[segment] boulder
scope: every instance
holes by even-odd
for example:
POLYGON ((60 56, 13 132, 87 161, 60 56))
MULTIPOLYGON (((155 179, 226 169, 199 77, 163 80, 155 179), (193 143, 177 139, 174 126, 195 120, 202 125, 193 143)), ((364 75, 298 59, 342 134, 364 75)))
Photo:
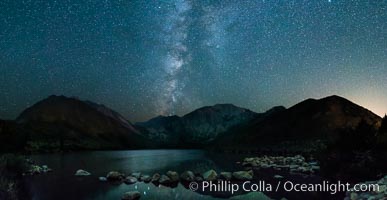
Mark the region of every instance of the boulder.
POLYGON ((173 171, 169 171, 165 174, 170 178, 170 182, 175 183, 179 181, 179 174, 177 172, 173 171))
POLYGON ((43 173, 51 172, 53 170, 47 167, 49 166, 45 165, 42 165, 42 167, 41 168, 43 173))
POLYGON ((202 182, 204 180, 202 176, 195 176, 195 181, 198 182, 202 182))
POLYGON ((92 174, 84 170, 80 169, 76 171, 75 176, 89 176, 92 174))
POLYGON ((29 172, 29 173, 33 175, 42 173, 42 168, 40 166, 36 165, 31 165, 29 172))
POLYGON ((387 185, 379 185, 379 190, 375 192, 378 193, 386 193, 387 191, 387 185))
POLYGON ((312 166, 311 168, 312 170, 319 171, 320 170, 320 166, 312 166))
POLYGON ((221 172, 220 175, 220 179, 225 180, 231 180, 232 178, 232 173, 230 172, 221 172))
POLYGON ((268 164, 261 164, 260 167, 264 169, 270 168, 272 166, 268 164))
POLYGON ((356 192, 352 192, 350 195, 350 199, 353 200, 357 200, 358 198, 358 194, 356 192))
POLYGON ((274 178, 277 179, 283 179, 284 177, 280 175, 275 175, 274 178))
POLYGON ((203 174, 203 179, 207 181, 215 181, 217 178, 217 174, 215 170, 210 170, 206 172, 203 174))
POLYGON ((160 180, 159 178, 159 183, 163 184, 167 184, 171 183, 171 179, 167 176, 165 175, 161 175, 160 180))
POLYGON ((139 172, 135 172, 131 174, 131 176, 136 178, 139 179, 140 179, 141 175, 141 173, 139 172))
POLYGON ((121 181, 124 177, 124 175, 116 171, 112 171, 108 173, 106 177, 108 179, 106 180, 113 181, 121 181))
POLYGON ((141 195, 140 196, 140 192, 136 191, 129 191, 131 192, 127 192, 122 195, 121 200, 136 200, 140 199, 141 195))
POLYGON ((190 182, 195 180, 195 176, 193 172, 191 171, 187 171, 183 172, 180 176, 181 180, 184 181, 190 182))
POLYGON ((159 175, 161 174, 155 173, 152 177, 151 182, 158 182, 161 176, 159 175))
POLYGON ((152 179, 153 178, 148 175, 142 175, 140 178, 140 180, 146 183, 149 183, 152 179))
POLYGON ((253 178, 253 171, 251 170, 249 171, 239 171, 235 172, 232 174, 235 179, 238 180, 244 181, 248 180, 252 180, 253 178))
POLYGON ((127 184, 133 184, 137 182, 139 180, 137 178, 132 176, 129 176, 125 178, 124 183, 127 184))

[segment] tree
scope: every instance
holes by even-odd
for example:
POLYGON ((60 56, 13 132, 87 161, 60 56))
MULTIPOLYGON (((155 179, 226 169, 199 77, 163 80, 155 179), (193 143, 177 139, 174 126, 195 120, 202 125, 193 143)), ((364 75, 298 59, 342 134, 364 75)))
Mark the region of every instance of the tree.
POLYGON ((369 124, 364 120, 362 120, 355 129, 350 129, 342 130, 338 135, 338 140, 328 146, 327 149, 320 154, 319 158, 321 165, 321 171, 325 176, 339 179, 357 181, 374 178, 381 170, 381 169, 378 165, 379 160, 375 159, 375 155, 379 155, 379 152, 375 152, 376 130, 373 126, 369 124))
POLYGON ((356 151, 361 150, 370 149, 374 146, 376 137, 375 138, 376 133, 376 129, 371 125, 366 122, 365 120, 361 120, 355 130, 352 129, 344 130, 339 134, 340 136, 338 140, 334 146, 342 151, 356 151))
POLYGON ((379 130, 379 134, 387 134, 387 115, 385 115, 382 120, 381 126, 380 126, 379 130))
POLYGON ((385 115, 383 119, 380 127, 378 131, 377 140, 377 141, 379 148, 386 150, 387 150, 387 115, 385 115))

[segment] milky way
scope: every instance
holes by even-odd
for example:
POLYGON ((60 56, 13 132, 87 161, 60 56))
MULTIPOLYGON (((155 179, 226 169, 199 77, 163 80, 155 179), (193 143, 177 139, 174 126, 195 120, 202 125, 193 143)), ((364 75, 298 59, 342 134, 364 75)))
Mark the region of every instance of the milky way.
POLYGON ((271 1, 253 0, 236 1, 230 0, 199 1, 189 0, 154 1, 96 1, 92 0, 42 1, 5 0, 0 2, 0 119, 14 119, 23 109, 52 94, 72 96, 104 104, 122 114, 131 121, 142 121, 158 115, 182 115, 200 107, 221 103, 230 103, 259 112, 281 104, 287 107, 308 98, 319 98, 334 94, 343 96, 381 115, 387 112, 387 1, 302 0, 292 1, 275 0, 271 1))
POLYGON ((159 114, 164 115, 175 115, 175 106, 182 96, 182 90, 185 86, 184 79, 180 78, 180 75, 184 69, 181 69, 186 66, 189 66, 190 58, 189 50, 186 44, 188 29, 190 25, 190 20, 188 15, 191 9, 191 3, 185 0, 181 0, 175 2, 165 21, 163 32, 164 46, 165 44, 168 49, 165 56, 162 60, 161 64, 165 70, 165 79, 159 84, 164 85, 161 90, 161 95, 158 100, 156 107, 159 107, 159 114))

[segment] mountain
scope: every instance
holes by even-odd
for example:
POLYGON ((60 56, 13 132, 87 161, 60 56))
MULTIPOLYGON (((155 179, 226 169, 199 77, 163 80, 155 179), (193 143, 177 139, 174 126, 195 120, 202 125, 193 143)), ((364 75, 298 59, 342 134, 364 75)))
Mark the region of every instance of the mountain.
POLYGON ((339 132, 346 129, 355 129, 360 122, 364 121, 371 126, 377 128, 381 122, 381 118, 375 114, 368 110, 344 98, 337 96, 331 96, 321 99, 308 99, 297 104, 287 109, 269 116, 263 120, 255 120, 243 128, 241 132, 235 134, 231 134, 217 141, 217 147, 220 148, 227 146, 231 149, 240 147, 258 149, 270 146, 270 148, 285 147, 284 151, 291 150, 293 143, 296 149, 302 151, 309 148, 313 149, 328 142, 334 141, 337 137, 339 132))
POLYGON ((249 123, 253 120, 261 119, 264 114, 258 114, 247 109, 238 107, 231 104, 219 104, 212 106, 207 106, 196 110, 182 117, 185 132, 183 139, 188 143, 209 143, 215 140, 224 134, 229 132, 238 127, 249 123))
POLYGON ((184 132, 183 123, 180 117, 175 115, 173 116, 160 116, 150 119, 149 121, 136 123, 136 128, 142 132, 145 137, 152 141, 154 147, 175 147, 179 146, 183 147, 184 146, 181 142, 180 135, 184 132))
POLYGON ((140 133, 135 129, 133 125, 118 113, 104 106, 88 101, 84 101, 74 98, 70 98, 63 96, 51 96, 24 110, 17 118, 16 122, 25 129, 31 130, 29 145, 33 149, 53 149, 57 148, 74 149, 110 149, 133 148, 138 148, 140 143, 144 140, 140 133))
POLYGON ((275 107, 264 113, 257 113, 229 104, 218 104, 197 109, 181 117, 177 116, 159 116, 145 122, 132 124, 119 114, 103 105, 62 96, 51 96, 24 110, 15 121, 0 120, 0 141, 2 145, 0 151, 10 151, 22 148, 33 151, 43 150, 47 151, 60 150, 104 149, 165 148, 212 148, 224 150, 249 150, 309 151, 313 151, 335 141, 340 133, 344 130, 354 130, 362 121, 376 129, 381 125, 381 118, 370 111, 344 98, 337 96, 332 96, 320 99, 307 99, 287 109, 281 106, 275 107))
POLYGON ((171 116, 167 117, 163 116, 159 116, 148 121, 136 124, 140 129, 145 130, 144 134, 150 138, 161 142, 161 144, 166 145, 171 144, 175 145, 195 147, 208 144, 214 141, 218 138, 234 130, 249 123, 253 120, 261 119, 270 113, 275 113, 278 109, 281 110, 281 106, 263 114, 258 114, 247 109, 241 108, 231 104, 215 104, 217 105, 203 107, 189 113, 181 117, 175 116, 171 116))

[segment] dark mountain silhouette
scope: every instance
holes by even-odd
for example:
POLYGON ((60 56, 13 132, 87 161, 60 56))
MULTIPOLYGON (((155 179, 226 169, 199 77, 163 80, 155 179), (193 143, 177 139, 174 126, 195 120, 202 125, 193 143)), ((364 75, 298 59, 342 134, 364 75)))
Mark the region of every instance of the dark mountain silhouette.
POLYGON ((249 148, 258 149, 267 145, 275 148, 280 146, 286 148, 285 151, 289 150, 293 143, 300 150, 311 147, 312 149, 324 144, 335 140, 339 131, 346 129, 355 129, 362 120, 368 124, 376 128, 380 126, 381 118, 375 114, 368 110, 344 98, 337 96, 330 96, 319 100, 309 99, 295 105, 287 109, 269 116, 263 120, 256 120, 244 127, 241 132, 229 135, 222 138, 217 142, 217 147, 238 148, 249 148))
POLYGON ((50 151, 57 150, 104 149, 162 148, 213 148, 225 150, 230 149, 253 149, 259 150, 264 149, 271 150, 277 148, 282 151, 307 151, 314 150, 336 140, 338 133, 343 130, 355 129, 361 121, 377 129, 381 123, 381 118, 370 111, 339 96, 332 96, 321 99, 308 99, 287 109, 281 106, 275 107, 264 113, 257 113, 229 104, 220 104, 200 108, 181 117, 177 116, 159 116, 146 122, 137 123, 133 125, 118 113, 102 105, 87 101, 61 96, 52 96, 39 102, 22 112, 15 121, 8 121, 0 120, 0 142, 4 144, 2 150, 11 150, 23 147, 31 151, 40 150, 50 151))
POLYGON ((180 147, 178 146, 184 147, 184 144, 181 143, 181 135, 184 131, 184 126, 182 121, 179 116, 173 115, 175 116, 160 116, 150 119, 149 121, 136 123, 135 126, 139 130, 150 140, 154 147, 180 147))
POLYGON ((183 139, 188 143, 208 143, 214 140, 221 135, 228 132, 231 129, 237 126, 240 126, 248 123, 252 120, 258 117, 258 114, 247 109, 238 107, 231 104, 219 104, 212 106, 208 106, 200 108, 182 117, 184 126, 185 133, 183 139))
POLYGON ((135 125, 143 128, 138 128, 146 131, 144 132, 148 137, 159 141, 165 145, 169 144, 187 146, 193 146, 209 144, 218 138, 232 131, 237 131, 238 127, 244 126, 253 121, 262 119, 268 115, 283 109, 283 107, 277 107, 265 113, 258 114, 247 109, 242 108, 229 104, 216 104, 218 105, 202 107, 181 117, 175 116, 163 117, 165 116, 159 116, 146 122, 138 123, 135 125))
POLYGON ((16 120, 16 122, 26 129, 31 130, 32 134, 29 135, 30 140, 29 144, 31 148, 56 148, 58 147, 68 149, 102 149, 107 148, 111 149, 120 148, 138 148, 140 144, 145 142, 139 132, 135 129, 129 121, 116 112, 102 105, 96 104, 89 101, 82 101, 78 99, 61 96, 51 96, 39 102, 22 112, 16 120))

